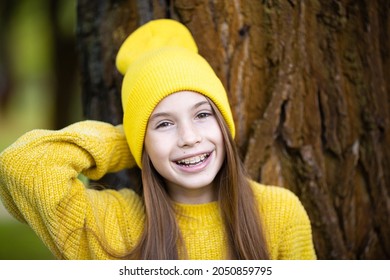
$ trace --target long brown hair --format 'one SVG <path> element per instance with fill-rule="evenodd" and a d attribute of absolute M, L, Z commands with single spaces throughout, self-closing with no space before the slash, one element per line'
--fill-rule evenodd
<path fill-rule="evenodd" d="M 257 204 L 236 147 L 225 121 L 217 108 L 211 100 L 209 100 L 223 135 L 226 152 L 225 161 L 215 179 L 215 183 L 221 213 L 224 224 L 228 242 L 228 256 L 232 259 L 268 259 L 269 256 Z M 183 240 L 177 222 L 173 204 L 166 190 L 163 179 L 154 168 L 144 148 L 142 160 L 142 174 L 143 194 L 146 216 L 144 231 L 138 244 L 128 256 L 135 259 L 177 259 L 181 257 L 186 257 L 186 253 Z"/>

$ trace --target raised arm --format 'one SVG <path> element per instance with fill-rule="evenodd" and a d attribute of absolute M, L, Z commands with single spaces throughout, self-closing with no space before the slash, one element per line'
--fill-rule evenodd
<path fill-rule="evenodd" d="M 111 258 L 130 249 L 142 228 L 142 207 L 139 197 L 133 192 L 129 190 L 117 191 L 110 190 L 96 191 L 85 188 L 84 184 L 77 177 L 81 173 L 92 179 L 98 179 L 107 173 L 114 172 L 135 165 L 121 127 L 95 121 L 83 121 L 57 131 L 41 130 L 34 130 L 24 135 L 0 154 L 0 196 L 5 206 L 12 215 L 22 222 L 27 222 L 51 250 L 56 257 L 69 259 L 104 258 Z"/>

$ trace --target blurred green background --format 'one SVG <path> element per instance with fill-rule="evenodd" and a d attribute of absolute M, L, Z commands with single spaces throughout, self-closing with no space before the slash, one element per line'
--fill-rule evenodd
<path fill-rule="evenodd" d="M 2 151 L 24 133 L 35 128 L 56 129 L 68 124 L 82 119 L 80 87 L 76 77 L 77 65 L 73 60 L 68 60 L 69 65 L 59 65 L 57 48 L 65 43 L 74 47 L 76 20 L 76 0 L 7 0 L 1 2 L 0 7 L 0 126 L 0 151 Z M 0 202 L 0 259 L 53 259 L 52 255 L 35 234 L 28 226 L 17 221 L 9 215 Z M 59 74 L 72 80 L 71 89 L 65 97 L 72 105 L 62 107 L 58 105 Z M 57 69 L 66 70 L 70 73 L 62 72 Z M 66 46 L 65 50 L 72 49 Z"/>

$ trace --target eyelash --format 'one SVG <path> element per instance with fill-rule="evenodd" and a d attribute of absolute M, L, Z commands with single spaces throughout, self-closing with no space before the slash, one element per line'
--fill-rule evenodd
<path fill-rule="evenodd" d="M 213 113 L 205 112 L 201 112 L 195 116 L 197 117 L 195 118 L 199 118 L 202 119 L 206 118 L 213 115 L 211 114 Z"/>
<path fill-rule="evenodd" d="M 160 123 L 156 126 L 156 129 L 163 128 L 168 126 L 172 124 L 171 123 L 167 121 L 164 121 Z"/>

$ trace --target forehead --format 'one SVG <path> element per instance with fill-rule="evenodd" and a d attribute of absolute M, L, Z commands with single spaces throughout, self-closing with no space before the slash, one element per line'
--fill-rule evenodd
<path fill-rule="evenodd" d="M 163 111 L 170 110 L 168 111 L 173 111 L 190 108 L 197 105 L 208 104 L 207 98 L 202 94 L 190 91 L 181 91 L 172 94 L 166 97 L 158 103 L 153 112 L 153 113 L 157 113 Z"/>

